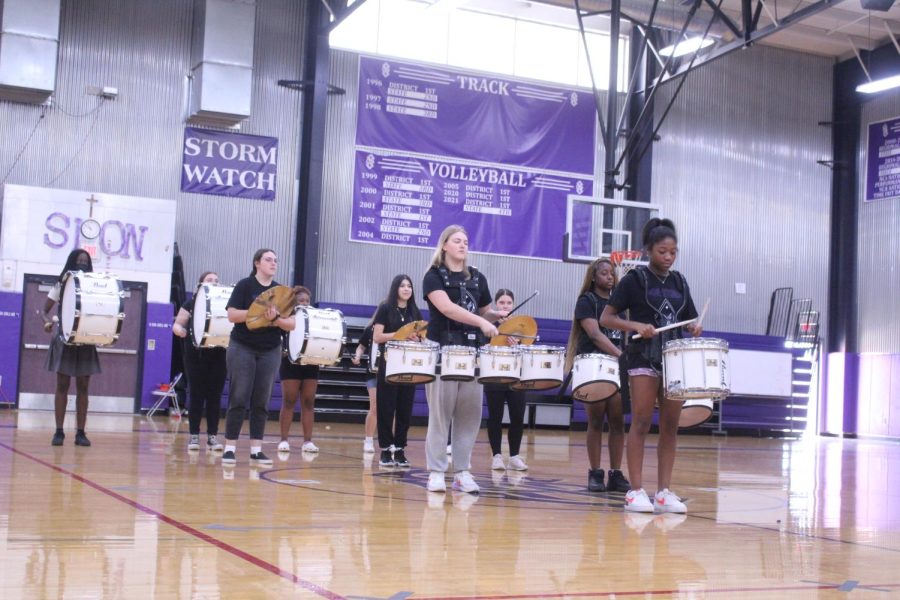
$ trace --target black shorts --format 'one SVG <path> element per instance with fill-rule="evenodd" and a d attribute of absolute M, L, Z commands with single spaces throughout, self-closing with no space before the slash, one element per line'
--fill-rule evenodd
<path fill-rule="evenodd" d="M 290 362 L 287 358 L 283 358 L 280 366 L 279 375 L 281 380 L 295 380 L 318 379 L 319 375 L 319 366 L 315 365 L 298 365 Z"/>

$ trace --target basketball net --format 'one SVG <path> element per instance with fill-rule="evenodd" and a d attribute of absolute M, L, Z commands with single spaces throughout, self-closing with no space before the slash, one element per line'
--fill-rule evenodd
<path fill-rule="evenodd" d="M 641 265 L 649 265 L 648 261 L 642 260 L 643 252 L 639 250 L 621 250 L 610 252 L 610 260 L 615 268 L 617 281 L 621 281 L 624 276 L 631 270 Z"/>

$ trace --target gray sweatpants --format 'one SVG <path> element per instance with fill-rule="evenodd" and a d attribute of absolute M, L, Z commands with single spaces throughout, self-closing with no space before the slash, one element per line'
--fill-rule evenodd
<path fill-rule="evenodd" d="M 426 396 L 429 409 L 428 426 L 426 436 L 426 463 L 429 471 L 447 472 L 448 466 L 448 458 L 446 452 L 447 432 L 451 432 L 452 460 L 455 472 L 468 470 L 474 445 L 479 431 L 482 417 L 482 408 L 483 386 L 475 380 L 469 382 L 443 381 L 439 379 L 426 385 Z"/>
<path fill-rule="evenodd" d="M 265 351 L 255 350 L 232 339 L 226 353 L 227 366 L 230 377 L 228 404 L 226 416 L 226 441 L 238 440 L 245 416 L 245 412 L 249 407 L 250 417 L 250 440 L 262 440 L 268 415 L 267 405 L 271 397 L 275 376 L 281 361 L 282 351 L 280 346 Z"/>

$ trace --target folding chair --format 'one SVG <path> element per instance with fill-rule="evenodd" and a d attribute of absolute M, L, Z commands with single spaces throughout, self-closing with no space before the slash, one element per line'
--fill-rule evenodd
<path fill-rule="evenodd" d="M 168 399 L 170 402 L 170 409 L 174 404 L 174 408 L 178 417 L 182 414 L 177 395 L 176 386 L 182 377 L 182 373 L 178 373 L 168 385 L 167 389 L 161 389 L 155 390 L 151 393 L 158 398 L 154 405 L 149 409 L 146 416 L 149 417 L 153 416 L 157 411 L 161 409 L 162 404 Z"/>

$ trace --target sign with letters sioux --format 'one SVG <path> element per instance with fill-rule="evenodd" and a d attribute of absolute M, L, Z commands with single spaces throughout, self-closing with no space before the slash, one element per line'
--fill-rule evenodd
<path fill-rule="evenodd" d="M 181 190 L 185 192 L 268 200 L 274 200 L 276 192 L 277 158 L 278 138 L 186 127 L 185 131 L 181 180 Z"/>
<path fill-rule="evenodd" d="M 351 241 L 433 247 L 445 225 L 462 223 L 472 236 L 473 251 L 561 260 L 567 196 L 571 194 L 591 194 L 594 169 L 596 113 L 593 96 L 588 92 L 448 68 L 360 57 L 358 113 Z"/>

